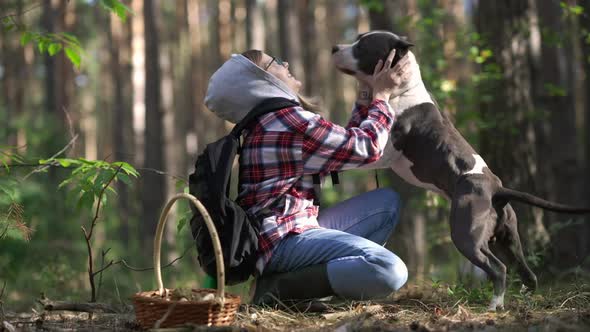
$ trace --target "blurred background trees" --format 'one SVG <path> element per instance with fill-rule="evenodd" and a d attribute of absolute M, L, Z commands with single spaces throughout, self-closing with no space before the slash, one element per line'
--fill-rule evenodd
<path fill-rule="evenodd" d="M 587 1 L 529 0 L 491 1 L 459 0 L 218 0 L 122 0 L 133 12 L 125 21 L 101 9 L 99 1 L 29 0 L 3 0 L 0 6 L 0 162 L 14 165 L 19 162 L 8 157 L 17 154 L 28 164 L 52 156 L 78 135 L 63 157 L 129 162 L 142 174 L 128 185 L 119 182 L 102 215 L 92 246 L 136 265 L 149 265 L 156 219 L 167 197 L 184 189 L 197 155 L 206 144 L 226 133 L 232 126 L 216 118 L 202 103 L 210 75 L 231 55 L 253 47 L 288 60 L 293 74 L 304 83 L 304 93 L 318 100 L 327 118 L 345 125 L 355 97 L 355 80 L 336 71 L 330 61 L 331 45 L 352 42 L 359 33 L 382 28 L 408 37 L 421 67 L 423 80 L 442 108 L 508 187 L 530 191 L 552 200 L 590 206 L 590 101 L 586 100 L 590 86 L 585 74 L 590 67 L 590 6 Z M 58 167 L 24 178 L 32 168 L 14 166 L 0 170 L 0 188 L 10 188 L 10 194 L 0 191 L 0 217 L 6 220 L 10 205 L 16 203 L 23 208 L 22 217 L 35 231 L 29 244 L 6 234 L 0 241 L 0 283 L 7 282 L 5 303 L 28 304 L 40 290 L 56 297 L 57 289 L 70 289 L 66 293 L 77 299 L 89 289 L 85 281 L 85 244 L 79 228 L 95 212 L 90 208 L 76 209 L 77 186 L 57 187 L 70 171 Z M 411 283 L 458 280 L 469 267 L 451 243 L 448 228 L 448 203 L 435 195 L 407 185 L 388 170 L 378 170 L 379 185 L 392 187 L 401 193 L 404 203 L 401 222 L 388 245 L 408 263 Z M 515 204 L 520 218 L 521 233 L 529 259 L 535 271 L 554 278 L 589 276 L 590 226 L 587 218 L 553 214 Z M 53 56 L 39 53 L 34 43 L 20 44 L 22 31 L 6 28 L 15 21 L 34 31 L 74 34 L 84 50 L 80 67 L 73 66 L 63 52 Z M 126 298 L 136 290 L 153 288 L 151 272 L 135 272 L 118 265 L 105 273 L 101 298 Z M 342 185 L 324 189 L 324 201 L 331 204 L 376 187 L 375 172 L 350 171 L 341 175 Z M 195 285 L 201 277 L 193 250 L 189 256 L 165 273 L 170 283 Z M 171 223 L 167 235 L 167 257 L 173 258 L 191 246 L 189 232 Z M 185 217 L 186 209 L 179 209 L 178 218 Z"/>

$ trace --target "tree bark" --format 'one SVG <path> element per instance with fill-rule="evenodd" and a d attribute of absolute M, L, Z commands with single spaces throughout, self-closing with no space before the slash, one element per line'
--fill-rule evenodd
<path fill-rule="evenodd" d="M 583 205 L 582 189 L 580 185 L 581 165 L 577 147 L 579 142 L 576 123 L 574 73 L 578 62 L 574 54 L 575 44 L 580 41 L 573 38 L 576 27 L 573 17 L 556 15 L 562 11 L 558 2 L 537 1 L 539 17 L 539 25 L 546 31 L 550 31 L 550 35 L 541 40 L 540 56 L 535 74 L 536 87 L 534 87 L 536 108 L 545 114 L 537 127 L 541 141 L 539 145 L 539 155 L 552 156 L 539 165 L 539 171 L 542 175 L 542 195 L 551 200 L 576 205 Z M 561 270 L 580 265 L 590 250 L 586 235 L 589 229 L 583 224 L 577 224 L 558 229 L 550 234 L 552 247 L 551 264 Z M 548 214 L 545 220 L 546 227 L 570 220 L 572 216 L 560 214 Z M 551 35 L 569 36 L 556 41 Z"/>
<path fill-rule="evenodd" d="M 315 74 L 318 70 L 318 65 L 317 61 L 318 55 L 318 43 L 315 14 L 317 0 L 305 0 L 298 2 L 300 36 L 300 44 L 305 46 L 303 49 L 303 65 L 304 93 L 307 95 L 313 95 L 318 93 L 318 80 Z"/>
<path fill-rule="evenodd" d="M 536 116 L 532 93 L 533 67 L 531 57 L 531 24 L 536 14 L 533 0 L 516 0 L 511 2 L 479 1 L 476 9 L 475 20 L 476 28 L 492 53 L 485 66 L 491 73 L 491 78 L 482 87 L 480 108 L 484 122 L 490 125 L 480 131 L 481 154 L 493 172 L 503 180 L 506 187 L 533 193 L 537 192 L 534 180 L 536 178 L 539 161 L 535 148 L 537 139 L 532 119 Z M 514 204 L 519 220 L 522 237 L 524 242 L 544 244 L 547 240 L 547 234 L 542 222 L 539 210 L 533 211 L 531 207 L 518 204 Z"/>
<path fill-rule="evenodd" d="M 130 80 L 131 76 L 129 59 L 131 54 L 130 24 L 121 22 L 119 18 L 115 18 L 111 17 L 108 38 L 110 61 L 110 69 L 112 93 L 113 100 L 111 104 L 112 114 L 113 156 L 116 161 L 128 161 L 127 153 L 131 150 L 132 143 L 128 133 L 132 132 L 130 123 L 131 117 L 131 102 L 133 94 Z M 120 218 L 119 235 L 121 240 L 128 250 L 131 238 L 130 240 L 130 227 L 129 222 L 131 215 L 129 199 L 129 192 L 126 184 L 121 181 L 117 183 L 117 198 L 118 210 Z"/>
<path fill-rule="evenodd" d="M 252 49 L 265 50 L 265 25 L 260 22 L 264 22 L 263 15 L 263 8 L 261 3 L 257 0 L 246 0 L 246 41 L 247 49 Z"/>
<path fill-rule="evenodd" d="M 387 182 L 391 184 L 392 188 L 400 194 L 403 204 L 401 207 L 399 222 L 387 246 L 405 261 L 412 279 L 420 279 L 424 276 L 426 264 L 426 239 L 425 225 L 427 218 L 424 210 L 411 207 L 418 204 L 424 200 L 423 190 L 415 187 L 407 183 L 389 170 L 388 172 L 380 172 L 380 174 L 387 174 Z M 383 2 L 384 7 L 383 11 L 369 10 L 370 26 L 370 30 L 387 30 L 398 34 L 402 29 L 400 23 L 402 17 L 398 15 L 392 15 L 391 8 L 417 8 L 414 0 L 397 0 L 391 1 Z M 409 29 L 407 37 L 411 40 L 416 40 L 416 35 L 411 33 L 415 30 Z"/>
<path fill-rule="evenodd" d="M 163 130 L 162 125 L 163 115 L 160 86 L 161 78 L 159 63 L 159 49 L 155 5 L 153 0 L 145 0 L 143 8 L 145 39 L 145 158 L 144 167 L 160 170 L 164 170 L 163 153 Z M 164 202 L 166 191 L 164 178 L 160 175 L 150 172 L 142 172 L 143 184 L 141 189 L 142 215 L 141 219 L 144 248 L 150 243 L 154 235 L 157 219 Z"/>
<path fill-rule="evenodd" d="M 303 76 L 303 68 L 301 56 L 301 47 L 299 43 L 299 30 L 297 27 L 297 22 L 296 11 L 294 7 L 294 2 L 289 0 L 278 0 L 278 7 L 277 7 L 279 22 L 279 35 L 280 57 L 289 63 L 289 69 L 294 76 L 301 79 Z"/>

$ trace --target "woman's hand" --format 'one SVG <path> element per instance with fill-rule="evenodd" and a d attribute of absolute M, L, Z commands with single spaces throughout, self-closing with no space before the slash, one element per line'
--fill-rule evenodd
<path fill-rule="evenodd" d="M 415 58 L 409 54 L 400 59 L 400 61 L 392 68 L 390 68 L 396 52 L 394 48 L 388 56 L 384 64 L 383 60 L 379 60 L 375 68 L 372 76 L 361 73 L 356 74 L 358 79 L 371 87 L 373 91 L 373 98 L 387 101 L 392 97 L 398 96 L 403 90 L 412 76 L 413 64 L 415 64 Z"/>

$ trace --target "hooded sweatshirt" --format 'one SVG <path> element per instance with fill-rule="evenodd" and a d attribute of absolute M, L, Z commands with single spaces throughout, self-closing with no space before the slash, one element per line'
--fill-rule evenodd
<path fill-rule="evenodd" d="M 367 107 L 355 106 L 348 126 L 344 128 L 298 106 L 278 110 L 259 117 L 243 131 L 243 142 L 241 146 L 238 196 L 236 200 L 249 215 L 260 220 L 261 226 L 259 233 L 259 258 L 256 265 L 258 273 L 262 274 L 276 247 L 284 237 L 293 233 L 297 234 L 312 228 L 320 228 L 317 218 L 319 210 L 314 203 L 316 196 L 312 175 L 356 168 L 377 161 L 383 153 L 393 121 L 393 113 L 385 101 L 376 100 Z M 266 98 L 283 97 L 296 100 L 297 96 L 280 80 L 240 55 L 234 55 L 211 76 L 205 102 L 206 106 L 220 117 L 236 124 L 256 105 Z"/>
<path fill-rule="evenodd" d="M 273 75 L 259 67 L 241 54 L 235 54 L 214 73 L 210 79 L 207 92 L 205 99 L 205 104 L 207 108 L 223 119 L 235 124 L 241 120 L 252 109 L 263 100 L 274 97 L 283 97 L 287 99 L 298 101 L 297 95 L 284 83 Z"/>

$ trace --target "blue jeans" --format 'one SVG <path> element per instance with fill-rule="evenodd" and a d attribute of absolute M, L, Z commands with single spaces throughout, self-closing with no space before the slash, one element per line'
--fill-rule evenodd
<path fill-rule="evenodd" d="M 283 239 L 277 246 L 263 273 L 263 275 L 293 271 L 307 266 L 327 263 L 328 280 L 333 291 L 340 297 L 357 300 L 364 300 L 386 296 L 402 287 L 408 279 L 408 271 L 403 261 L 389 250 L 383 247 L 398 221 L 400 201 L 398 194 L 388 189 L 378 189 L 346 200 L 320 213 L 318 220 L 320 225 L 325 228 L 307 230 L 300 234 L 292 234 Z"/>

